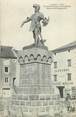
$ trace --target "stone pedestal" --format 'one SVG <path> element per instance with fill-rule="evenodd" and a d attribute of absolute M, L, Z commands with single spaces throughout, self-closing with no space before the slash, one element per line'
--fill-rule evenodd
<path fill-rule="evenodd" d="M 22 51 L 18 52 L 18 60 L 20 64 L 20 72 L 19 87 L 16 87 L 16 92 L 17 93 L 13 94 L 11 104 L 12 111 L 13 113 L 13 110 L 17 117 L 18 115 L 19 114 L 21 116 L 22 115 L 27 116 L 34 117 L 44 115 L 48 115 L 49 111 L 49 107 L 51 102 L 52 92 L 51 75 L 51 69 L 52 57 L 50 53 L 47 48 L 43 48 L 35 47 L 36 46 L 32 47 L 30 46 L 28 47 L 24 47 Z M 22 113 L 21 114 L 21 115 L 19 113 L 18 112 Z"/>

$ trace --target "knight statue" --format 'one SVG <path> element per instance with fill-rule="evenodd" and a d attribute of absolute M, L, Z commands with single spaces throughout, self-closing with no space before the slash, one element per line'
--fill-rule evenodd
<path fill-rule="evenodd" d="M 35 10 L 34 14 L 31 16 L 26 18 L 26 19 L 21 25 L 21 27 L 26 23 L 31 21 L 30 31 L 34 32 L 33 33 L 33 36 L 36 47 L 39 43 L 40 44 L 44 45 L 45 40 L 43 40 L 41 32 L 41 21 L 44 27 L 45 26 L 48 24 L 49 20 L 49 18 L 44 17 L 44 16 L 40 11 L 40 5 L 38 4 L 34 4 L 33 7 Z"/>

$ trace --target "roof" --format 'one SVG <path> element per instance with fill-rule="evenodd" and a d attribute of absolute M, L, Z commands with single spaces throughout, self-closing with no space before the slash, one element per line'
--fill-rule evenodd
<path fill-rule="evenodd" d="M 68 51 L 76 48 L 76 41 L 73 42 L 68 44 L 67 44 L 59 48 L 52 50 L 52 52 L 56 53 L 63 52 L 68 50 Z"/>
<path fill-rule="evenodd" d="M 17 58 L 12 48 L 13 47 L 7 46 L 0 46 L 0 58 L 7 58 L 16 59 Z"/>

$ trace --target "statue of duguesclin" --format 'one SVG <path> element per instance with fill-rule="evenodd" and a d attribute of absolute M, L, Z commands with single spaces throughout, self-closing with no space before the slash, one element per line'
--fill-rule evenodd
<path fill-rule="evenodd" d="M 34 4 L 33 7 L 35 10 L 34 14 L 31 16 L 26 18 L 26 19 L 21 25 L 21 27 L 26 23 L 31 21 L 30 31 L 34 32 L 33 33 L 33 35 L 34 41 L 36 46 L 42 44 L 40 45 L 44 45 L 44 42 L 47 41 L 42 38 L 41 29 L 41 21 L 44 27 L 45 26 L 48 24 L 49 20 L 49 18 L 44 17 L 43 13 L 40 12 L 40 5 L 38 4 Z"/>

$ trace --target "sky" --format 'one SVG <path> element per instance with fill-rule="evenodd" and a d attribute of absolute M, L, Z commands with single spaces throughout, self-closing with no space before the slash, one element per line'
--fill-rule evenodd
<path fill-rule="evenodd" d="M 26 19 L 26 17 L 32 16 L 30 15 L 34 13 L 32 5 L 36 3 L 40 4 L 41 8 L 40 10 L 47 18 L 49 15 L 50 20 L 48 25 L 46 27 L 42 27 L 42 31 L 43 39 L 46 39 L 46 41 L 45 45 L 48 46 L 49 50 L 53 50 L 53 49 L 57 48 L 74 41 L 76 40 L 76 0 L 41 0 L 0 0 L 0 35 L 0 45 L 12 46 L 17 49 L 20 49 L 25 46 L 32 44 L 34 41 L 33 37 L 32 36 L 32 32 L 29 31 L 30 23 L 25 24 L 23 28 L 20 27 L 21 23 Z M 56 4 L 58 5 L 63 4 L 66 6 L 71 6 L 64 9 L 47 9 L 45 6 L 51 5 Z"/>

